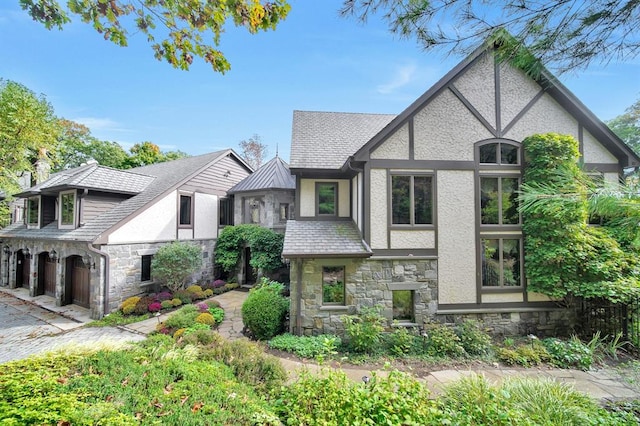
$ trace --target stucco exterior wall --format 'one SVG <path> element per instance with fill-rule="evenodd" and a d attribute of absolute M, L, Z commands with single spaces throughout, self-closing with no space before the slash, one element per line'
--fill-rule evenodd
<path fill-rule="evenodd" d="M 414 116 L 414 157 L 418 160 L 474 161 L 474 155 L 473 144 L 478 141 L 492 137 L 491 133 L 473 116 L 459 99 L 449 90 L 445 90 Z"/>
<path fill-rule="evenodd" d="M 371 234 L 370 239 L 370 245 L 372 249 L 384 249 L 388 248 L 387 231 L 387 211 L 388 207 L 387 184 L 387 171 L 384 169 L 371 169 L 370 174 L 370 181 L 371 181 L 369 197 L 370 211 Z"/>
<path fill-rule="evenodd" d="M 541 90 L 540 86 L 522 71 L 508 64 L 502 64 L 499 69 L 500 81 L 500 97 L 501 119 L 502 128 L 505 128 Z"/>
<path fill-rule="evenodd" d="M 620 181 L 620 177 L 618 173 L 604 173 L 604 179 L 606 182 L 613 183 L 619 183 Z"/>
<path fill-rule="evenodd" d="M 194 216 L 194 238 L 199 239 L 212 239 L 217 238 L 217 233 L 219 220 L 218 201 L 218 196 L 200 193 L 195 193 L 194 205 L 195 209 Z"/>
<path fill-rule="evenodd" d="M 408 124 L 405 124 L 399 129 L 377 148 L 371 153 L 371 159 L 409 159 L 409 133 Z"/>
<path fill-rule="evenodd" d="M 435 230 L 390 230 L 390 249 L 432 249 L 436 248 L 435 237 Z"/>
<path fill-rule="evenodd" d="M 155 203 L 108 236 L 108 244 L 118 244 L 147 241 L 162 241 L 173 240 L 176 238 L 177 220 L 177 193 L 173 191 Z"/>
<path fill-rule="evenodd" d="M 524 297 L 521 292 L 519 293 L 504 293 L 486 294 L 482 294 L 482 303 L 499 303 L 520 302 L 524 302 Z"/>
<path fill-rule="evenodd" d="M 475 196 L 474 171 L 438 171 L 437 176 L 438 236 L 439 280 L 439 303 L 443 304 L 462 303 L 476 303 L 476 264 L 475 211 L 474 204 Z"/>
<path fill-rule="evenodd" d="M 315 216 L 316 210 L 316 203 L 315 184 L 318 182 L 337 182 L 338 186 L 338 217 L 349 217 L 351 208 L 350 199 L 350 181 L 346 179 L 301 179 L 300 198 L 300 217 L 311 217 Z"/>
<path fill-rule="evenodd" d="M 527 297 L 529 301 L 534 302 L 545 302 L 553 300 L 546 295 L 540 293 L 528 292 L 528 293 Z"/>
<path fill-rule="evenodd" d="M 585 163 L 598 163 L 617 164 L 618 162 L 617 158 L 613 155 L 588 132 L 585 130 L 583 133 L 583 159 Z"/>
<path fill-rule="evenodd" d="M 482 116 L 491 125 L 495 128 L 496 124 L 495 93 L 494 60 L 492 56 L 488 55 L 484 55 L 470 68 L 460 77 L 454 81 L 454 85 L 460 92 L 474 107 Z"/>
<path fill-rule="evenodd" d="M 356 176 L 352 178 L 351 182 L 352 204 L 352 218 L 354 222 L 360 231 L 362 231 L 362 215 L 363 197 L 362 172 L 359 172 Z"/>
<path fill-rule="evenodd" d="M 549 95 L 546 94 L 541 97 L 523 117 L 505 134 L 505 138 L 521 141 L 525 138 L 534 134 L 545 133 L 551 132 L 571 135 L 578 140 L 578 124 L 576 120 Z"/>

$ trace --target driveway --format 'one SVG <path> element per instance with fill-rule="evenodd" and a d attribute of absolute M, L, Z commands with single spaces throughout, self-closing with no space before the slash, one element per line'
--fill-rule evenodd
<path fill-rule="evenodd" d="M 31 355 L 50 350 L 73 342 L 85 344 L 112 341 L 136 341 L 143 340 L 145 336 L 115 327 L 93 328 L 81 328 L 83 323 L 65 317 L 61 315 L 42 308 L 28 301 L 22 300 L 0 290 L 0 363 L 21 359 Z"/>

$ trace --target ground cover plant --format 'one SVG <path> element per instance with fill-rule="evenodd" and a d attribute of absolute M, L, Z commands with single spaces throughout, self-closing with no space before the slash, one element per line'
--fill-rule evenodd
<path fill-rule="evenodd" d="M 224 320 L 224 311 L 220 308 L 220 304 L 214 299 L 208 301 L 195 304 L 186 305 L 170 315 L 166 320 L 158 324 L 157 331 L 163 334 L 172 336 L 176 339 L 189 334 L 198 330 L 210 330 L 215 328 Z"/>

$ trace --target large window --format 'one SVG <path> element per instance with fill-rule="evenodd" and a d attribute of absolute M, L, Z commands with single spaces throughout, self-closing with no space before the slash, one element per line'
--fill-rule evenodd
<path fill-rule="evenodd" d="M 481 240 L 482 250 L 482 285 L 485 287 L 507 287 L 522 286 L 521 246 L 521 238 L 485 238 Z"/>
<path fill-rule="evenodd" d="M 193 197 L 189 195 L 180 195 L 179 204 L 179 225 L 188 227 L 192 225 L 192 205 Z"/>
<path fill-rule="evenodd" d="M 337 215 L 337 183 L 316 183 L 317 205 L 317 215 L 330 215 L 334 216 Z"/>
<path fill-rule="evenodd" d="M 227 198 L 223 198 L 219 200 L 219 225 L 222 226 L 229 225 L 233 225 L 234 221 L 234 199 L 231 197 Z"/>
<path fill-rule="evenodd" d="M 481 145 L 479 149 L 479 163 L 485 164 L 515 165 L 519 164 L 520 151 L 518 146 L 503 142 L 495 142 Z"/>
<path fill-rule="evenodd" d="M 153 258 L 153 255 L 142 255 L 141 258 L 141 281 L 145 282 L 146 281 L 150 281 L 151 279 L 151 262 Z"/>
<path fill-rule="evenodd" d="M 31 227 L 37 227 L 39 224 L 40 199 L 38 197 L 28 198 L 27 205 L 27 225 Z"/>
<path fill-rule="evenodd" d="M 345 305 L 345 283 L 344 274 L 345 276 L 344 266 L 326 266 L 322 268 L 322 284 L 323 304 L 328 305 Z"/>
<path fill-rule="evenodd" d="M 481 203 L 481 224 L 511 225 L 520 223 L 520 216 L 518 210 L 517 202 L 519 183 L 519 177 L 480 177 Z"/>
<path fill-rule="evenodd" d="M 392 207 L 392 224 L 405 225 L 414 225 L 433 224 L 433 203 L 432 176 L 408 175 L 391 175 Z"/>
<path fill-rule="evenodd" d="M 60 226 L 73 227 L 75 224 L 75 192 L 69 192 L 65 193 L 60 193 Z"/>

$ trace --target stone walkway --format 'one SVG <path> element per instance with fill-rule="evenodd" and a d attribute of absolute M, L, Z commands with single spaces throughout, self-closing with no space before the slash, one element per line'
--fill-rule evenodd
<path fill-rule="evenodd" d="M 167 313 L 138 323 L 119 327 L 81 328 L 84 323 L 88 321 L 88 311 L 81 308 L 61 307 L 61 315 L 34 305 L 43 301 L 45 305 L 52 302 L 44 296 L 22 300 L 18 298 L 26 296 L 19 291 L 0 288 L 0 363 L 22 358 L 72 342 L 85 343 L 142 340 L 148 334 L 155 330 L 156 325 L 167 317 Z M 483 375 L 491 382 L 499 382 L 507 377 L 522 376 L 551 379 L 571 384 L 578 390 L 586 393 L 595 398 L 614 400 L 624 398 L 640 399 L 640 393 L 627 383 L 619 373 L 611 369 L 585 371 L 548 368 L 512 369 L 505 367 L 485 367 L 481 369 L 458 368 L 431 372 L 425 377 L 417 378 L 426 383 L 429 389 L 437 395 L 447 384 L 474 373 Z M 225 311 L 225 318 L 218 330 L 226 339 L 245 339 L 242 333 L 241 306 L 249 293 L 238 291 L 232 291 L 214 297 Z M 319 375 L 326 366 L 320 366 L 312 361 L 306 362 L 282 358 L 281 362 L 289 373 L 292 380 L 304 369 Z M 341 368 L 353 381 L 361 381 L 363 376 L 371 376 L 372 371 L 356 368 Z M 377 375 L 386 375 L 386 371 L 376 371 Z"/>

